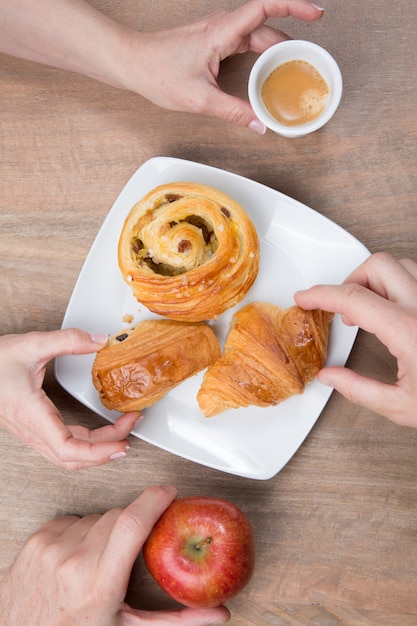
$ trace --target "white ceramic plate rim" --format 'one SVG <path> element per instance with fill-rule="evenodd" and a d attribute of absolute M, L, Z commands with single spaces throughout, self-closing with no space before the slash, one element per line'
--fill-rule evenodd
<path fill-rule="evenodd" d="M 294 291 L 319 283 L 341 283 L 349 273 L 369 256 L 369 251 L 352 235 L 314 210 L 279 192 L 247 178 L 210 166 L 171 157 L 154 157 L 145 162 L 132 176 L 116 200 L 99 231 L 82 268 L 68 305 L 62 327 L 79 327 L 91 332 L 102 332 L 112 335 L 130 324 L 122 322 L 126 314 L 133 315 L 135 323 L 141 319 L 156 317 L 136 302 L 120 273 L 117 261 L 117 243 L 124 220 L 133 205 L 146 193 L 160 184 L 179 181 L 195 182 L 217 187 L 241 203 L 255 224 L 261 241 L 261 263 L 258 278 L 247 296 L 238 306 L 221 316 L 215 329 L 222 344 L 232 313 L 247 302 L 264 299 L 281 306 L 291 306 Z M 144 411 L 145 419 L 131 432 L 137 437 L 183 458 L 230 474 L 264 481 L 277 474 L 293 456 L 312 428 L 330 397 L 332 390 L 315 381 L 308 386 L 304 393 L 277 406 L 264 409 L 253 407 L 229 411 L 207 420 L 199 410 L 195 397 L 203 372 L 180 385 L 154 406 Z M 114 424 L 119 414 L 108 410 L 102 405 L 91 381 L 91 367 L 95 355 L 57 357 L 55 364 L 55 375 L 62 387 L 88 408 Z M 358 328 L 345 326 L 337 315 L 332 323 L 327 364 L 343 366 L 349 356 Z"/>

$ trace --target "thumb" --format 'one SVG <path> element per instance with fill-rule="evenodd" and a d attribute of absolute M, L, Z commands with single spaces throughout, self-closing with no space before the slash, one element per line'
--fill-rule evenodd
<path fill-rule="evenodd" d="M 67 329 L 43 332 L 35 332 L 26 334 L 26 353 L 32 356 L 33 360 L 39 363 L 42 362 L 45 364 L 55 358 L 62 355 L 78 355 L 96 352 L 106 344 L 108 339 L 108 335 L 96 334 L 90 334 L 80 329 L 73 328 Z"/>
<path fill-rule="evenodd" d="M 258 119 L 249 103 L 237 97 L 225 93 L 217 86 L 210 85 L 206 100 L 206 105 L 204 113 L 211 116 L 220 118 L 233 124 L 249 128 L 258 134 L 263 134 L 267 131 L 265 125 Z"/>
<path fill-rule="evenodd" d="M 332 387 L 352 403 L 363 406 L 392 420 L 399 423 L 401 422 L 401 412 L 399 411 L 401 390 L 394 384 L 390 384 L 363 376 L 347 368 L 341 367 L 328 367 L 321 370 L 317 377 L 320 383 Z"/>

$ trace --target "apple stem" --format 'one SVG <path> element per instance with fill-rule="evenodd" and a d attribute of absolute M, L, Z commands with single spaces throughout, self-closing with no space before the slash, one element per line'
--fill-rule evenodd
<path fill-rule="evenodd" d="M 195 544 L 195 548 L 196 550 L 200 550 L 205 544 L 210 544 L 212 540 L 212 538 L 210 537 L 206 537 L 208 538 L 202 540 Z"/>

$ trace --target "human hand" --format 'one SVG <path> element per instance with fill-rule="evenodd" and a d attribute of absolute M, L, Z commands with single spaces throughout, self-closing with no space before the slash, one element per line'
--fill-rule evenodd
<path fill-rule="evenodd" d="M 169 30 L 152 33 L 134 33 L 125 58 L 125 88 L 139 93 L 154 103 L 166 109 L 193 112 L 218 117 L 235 124 L 246 126 L 259 133 L 264 133 L 266 129 L 256 117 L 249 103 L 222 91 L 217 82 L 221 62 L 228 57 L 249 51 L 262 54 L 270 46 L 289 38 L 286 34 L 265 24 L 268 18 L 282 18 L 290 15 L 305 21 L 313 21 L 322 18 L 324 10 L 306 0 L 250 0 L 236 9 L 228 12 L 224 11 L 205 17 L 197 22 Z"/>
<path fill-rule="evenodd" d="M 398 424 L 417 427 L 417 355 L 415 347 L 417 343 L 417 263 L 408 259 L 398 261 L 386 253 L 376 253 L 370 257 L 349 276 L 342 285 L 319 285 L 295 294 L 295 300 L 299 306 L 306 309 L 318 308 L 341 314 L 343 322 L 349 325 L 357 325 L 367 332 L 375 334 L 397 360 L 398 367 L 397 380 L 393 385 L 365 377 L 343 367 L 326 367 L 319 372 L 318 378 L 321 383 L 333 387 L 352 402 L 359 404 L 385 416 Z"/>
<path fill-rule="evenodd" d="M 265 127 L 256 117 L 248 102 L 224 93 L 217 84 L 220 64 L 227 57 L 250 51 L 260 54 L 272 45 L 289 38 L 286 34 L 265 24 L 268 18 L 283 18 L 291 15 L 301 20 L 312 21 L 320 19 L 324 10 L 309 0 L 249 0 L 235 10 L 218 12 L 191 24 L 158 32 L 143 33 L 119 24 L 84 0 L 37 0 L 36 5 L 30 0 L 0 0 L 0 21 L 3 26 L 0 42 L 0 50 L 4 53 L 87 75 L 108 84 L 135 92 L 166 109 L 198 113 L 218 117 L 235 124 L 246 126 L 259 133 L 265 132 Z"/>
<path fill-rule="evenodd" d="M 151 612 L 133 609 L 124 601 L 133 565 L 149 533 L 163 512 L 176 497 L 176 491 L 172 486 L 147 488 L 127 509 L 113 509 L 102 515 L 90 515 L 86 517 L 66 516 L 47 522 L 29 539 L 6 574 L 0 586 L 0 625 L 5 626 L 22 624 L 34 626 L 77 626 L 87 623 L 91 626 L 128 626 L 151 624 L 165 625 L 181 623 L 185 626 L 206 626 L 227 622 L 231 615 L 225 607 L 206 609 L 193 609 L 187 608 L 170 611 Z"/>
<path fill-rule="evenodd" d="M 99 350 L 108 339 L 104 336 L 95 336 L 78 329 L 68 329 L 46 332 L 35 332 L 19 335 L 7 335 L 0 337 L 0 426 L 7 430 L 18 439 L 31 446 L 54 463 L 70 470 L 74 470 L 102 464 L 125 455 L 129 445 L 126 438 L 140 417 L 139 413 L 128 413 L 121 416 L 114 425 L 107 425 L 92 431 L 77 425 L 66 426 L 59 411 L 47 396 L 42 388 L 47 363 L 59 355 L 70 354 L 87 354 Z"/>

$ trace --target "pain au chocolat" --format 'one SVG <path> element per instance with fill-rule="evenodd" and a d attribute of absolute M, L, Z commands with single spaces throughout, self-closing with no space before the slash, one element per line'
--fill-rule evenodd
<path fill-rule="evenodd" d="M 215 318 L 244 298 L 258 274 L 260 249 L 258 237 L 254 225 L 245 211 L 237 202 L 223 192 L 208 186 L 189 182 L 176 182 L 162 185 L 152 190 L 132 208 L 126 219 L 119 239 L 118 254 L 119 266 L 124 278 L 131 288 L 136 299 L 151 311 L 165 317 L 176 320 L 191 322 L 207 320 Z"/>
<path fill-rule="evenodd" d="M 221 353 L 215 334 L 209 326 L 203 323 L 183 323 L 170 320 L 155 319 L 142 321 L 135 327 L 122 331 L 113 337 L 106 346 L 97 353 L 92 368 L 92 381 L 99 393 L 101 401 L 106 408 L 123 412 L 141 410 L 152 405 L 173 388 L 187 378 L 204 369 L 220 357 Z"/>
<path fill-rule="evenodd" d="M 232 408 L 246 407 L 250 405 L 264 407 L 275 405 L 292 396 L 303 392 L 307 384 L 313 380 L 326 361 L 329 330 L 329 324 L 334 314 L 319 310 L 307 311 L 295 306 L 286 309 L 267 303 L 256 302 L 247 305 L 239 310 L 233 317 L 222 357 L 209 367 L 205 374 L 197 398 L 200 409 L 207 418 Z"/>

